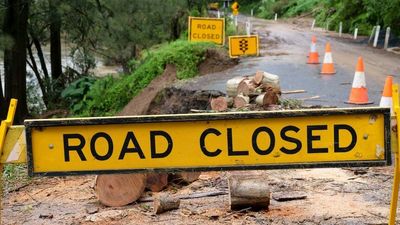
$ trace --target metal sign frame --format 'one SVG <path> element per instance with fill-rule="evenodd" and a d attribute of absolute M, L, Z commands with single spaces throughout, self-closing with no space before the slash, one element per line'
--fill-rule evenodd
<path fill-rule="evenodd" d="M 62 119 L 25 120 L 27 148 L 28 170 L 30 176 L 36 175 L 51 176 L 71 175 L 92 174 L 116 173 L 131 172 L 167 171 L 171 172 L 182 171 L 205 171 L 238 170 L 269 169 L 310 168 L 347 167 L 385 166 L 391 164 L 390 123 L 390 108 L 367 107 L 369 108 L 324 109 L 312 110 L 299 110 L 277 111 L 263 112 L 219 113 L 187 114 L 168 115 L 146 116 L 118 117 L 88 118 Z M 303 163 L 270 164 L 219 166 L 205 166 L 193 168 L 152 168 L 138 169 L 116 170 L 97 170 L 93 171 L 89 170 L 85 171 L 39 172 L 34 171 L 34 161 L 32 147 L 32 129 L 40 130 L 44 128 L 51 127 L 81 126 L 92 125 L 106 125 L 156 123 L 171 122 L 205 121 L 228 120 L 285 118 L 339 115 L 350 115 L 352 114 L 378 114 L 383 116 L 384 130 L 384 158 L 377 160 L 356 161 L 358 160 L 321 162 Z"/>

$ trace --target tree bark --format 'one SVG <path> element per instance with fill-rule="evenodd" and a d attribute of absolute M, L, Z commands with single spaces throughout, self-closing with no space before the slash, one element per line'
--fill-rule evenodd
<path fill-rule="evenodd" d="M 61 46 L 61 39 L 60 35 L 61 25 L 61 18 L 59 12 L 58 14 L 57 6 L 60 3 L 59 0 L 49 0 L 50 12 L 50 48 L 51 68 L 52 82 L 54 82 L 55 87 L 54 87 L 57 92 L 61 92 L 61 90 L 64 86 L 63 82 L 60 79 L 62 75 Z"/>
<path fill-rule="evenodd" d="M 257 209 L 268 209 L 270 202 L 270 193 L 268 184 L 266 182 L 264 177 L 260 176 L 234 175 L 228 178 L 229 196 L 229 200 L 231 209 L 234 210 L 243 208 L 250 207 Z"/>
<path fill-rule="evenodd" d="M 154 203 L 153 207 L 154 211 L 152 211 L 156 214 L 160 214 L 167 211 L 175 209 L 178 209 L 180 205 L 180 199 L 176 197 L 172 197 L 167 195 L 168 194 L 161 194 L 157 196 L 156 196 L 153 203 Z"/>
<path fill-rule="evenodd" d="M 5 94 L 5 101 L 7 105 L 12 97 L 18 99 L 18 105 L 15 116 L 15 122 L 21 124 L 28 115 L 26 91 L 26 59 L 27 37 L 27 25 L 29 10 L 30 0 L 5 0 L 6 8 L 7 6 L 6 13 L 4 20 L 3 29 L 4 34 L 12 38 L 13 42 L 12 46 L 4 51 Z"/>

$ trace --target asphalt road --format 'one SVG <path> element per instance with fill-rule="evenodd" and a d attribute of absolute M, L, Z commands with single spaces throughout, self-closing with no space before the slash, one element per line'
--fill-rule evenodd
<path fill-rule="evenodd" d="M 352 36 L 344 34 L 342 38 L 335 32 L 327 32 L 320 28 L 311 30 L 311 19 L 297 19 L 272 21 L 241 16 L 238 23 L 243 25 L 246 20 L 252 21 L 252 33 L 258 34 L 260 38 L 260 57 L 246 57 L 240 59 L 240 64 L 233 68 L 223 72 L 201 77 L 185 85 L 191 89 L 216 90 L 225 91 L 225 85 L 227 80 L 233 77 L 253 74 L 258 70 L 266 71 L 280 76 L 282 90 L 304 89 L 307 93 L 282 96 L 286 98 L 296 98 L 301 99 L 319 95 L 318 99 L 306 101 L 306 104 L 342 107 L 354 107 L 355 105 L 345 104 L 349 97 L 353 80 L 358 57 L 362 56 L 364 60 L 366 82 L 370 101 L 374 102 L 373 106 L 379 104 L 386 76 L 394 75 L 394 82 L 399 82 L 400 76 L 400 55 L 388 52 L 382 49 L 376 49 L 368 46 L 360 39 L 369 37 L 361 37 L 356 41 L 352 40 Z M 310 65 L 306 63 L 312 35 L 317 36 L 317 49 L 322 63 L 326 41 L 331 43 L 333 59 L 337 73 L 333 75 L 320 75 L 321 64 L 317 65 Z"/>

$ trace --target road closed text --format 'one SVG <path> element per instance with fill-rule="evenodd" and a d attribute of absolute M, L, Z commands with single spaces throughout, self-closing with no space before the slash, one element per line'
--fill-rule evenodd
<path fill-rule="evenodd" d="M 388 161 L 387 116 L 383 114 L 372 114 L 365 113 L 359 114 L 312 116 L 303 116 L 283 118 L 243 118 L 215 119 L 210 120 L 195 115 L 193 120 L 188 114 L 189 122 L 184 120 L 155 122 L 118 124 L 84 125 L 80 123 L 74 126 L 63 126 L 33 127 L 30 132 L 33 167 L 33 172 L 40 173 L 59 173 L 63 171 L 106 171 L 148 169 L 200 168 L 207 169 L 228 167 L 233 168 L 237 166 L 242 167 L 273 166 L 278 169 L 280 164 L 289 169 L 291 164 L 303 165 L 327 163 L 355 163 L 359 161 L 364 164 L 370 162 L 379 162 L 384 163 Z"/>
<path fill-rule="evenodd" d="M 199 136 L 198 148 L 205 157 L 217 157 L 222 154 L 229 156 L 245 156 L 252 152 L 260 156 L 269 156 L 274 150 L 279 151 L 284 154 L 295 154 L 303 149 L 308 154 L 321 154 L 328 153 L 330 144 L 327 142 L 325 147 L 316 147 L 314 143 L 323 141 L 321 138 L 328 135 L 330 140 L 333 140 L 332 152 L 337 153 L 349 152 L 354 148 L 357 142 L 357 135 L 355 131 L 351 126 L 343 124 L 335 124 L 332 129 L 328 129 L 328 125 L 311 125 L 306 127 L 306 137 L 307 141 L 303 144 L 298 134 L 300 128 L 293 126 L 286 126 L 276 132 L 265 126 L 259 127 L 254 130 L 251 135 L 251 139 L 246 143 L 250 144 L 244 149 L 240 149 L 236 148 L 233 128 L 228 128 L 221 130 L 213 128 L 209 128 L 203 131 Z M 168 132 L 159 130 L 155 131 L 151 130 L 148 135 L 150 146 L 143 147 L 139 142 L 133 131 L 128 131 L 124 136 L 123 146 L 115 146 L 112 136 L 104 132 L 97 132 L 87 141 L 80 133 L 63 134 L 63 139 L 64 161 L 67 162 L 71 161 L 70 154 L 77 154 L 80 161 L 87 161 L 88 154 L 96 160 L 104 161 L 109 159 L 114 156 L 118 155 L 118 160 L 124 160 L 126 155 L 130 154 L 139 159 L 153 158 L 152 159 L 169 157 L 173 151 L 174 141 Z M 210 136 L 218 137 L 216 146 L 212 148 L 207 147 L 207 139 L 214 138 Z M 166 143 L 164 148 L 157 148 L 157 141 Z M 340 136 L 350 135 L 350 139 L 342 142 Z M 84 154 L 84 148 L 91 150 Z M 103 142 L 100 146 L 96 142 Z M 177 141 L 182 141 L 179 137 Z M 75 141 L 75 145 L 71 143 Z"/>

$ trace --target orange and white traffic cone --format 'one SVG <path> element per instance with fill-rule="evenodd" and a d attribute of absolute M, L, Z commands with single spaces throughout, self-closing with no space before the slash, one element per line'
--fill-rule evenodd
<path fill-rule="evenodd" d="M 358 62 L 357 64 L 351 91 L 350 93 L 349 100 L 345 103 L 363 105 L 368 104 L 372 104 L 373 102 L 368 101 L 368 91 L 366 87 L 364 65 L 362 57 L 358 57 Z"/>
<path fill-rule="evenodd" d="M 312 36 L 312 40 L 309 54 L 307 64 L 319 64 L 319 55 L 316 48 L 316 37 L 314 36 Z"/>
<path fill-rule="evenodd" d="M 334 67 L 332 55 L 331 51 L 331 47 L 329 42 L 327 42 L 325 51 L 324 60 L 322 65 L 321 74 L 327 74 L 327 75 L 331 74 L 335 74 L 336 72 Z"/>
<path fill-rule="evenodd" d="M 385 83 L 385 84 L 380 102 L 379 106 L 382 107 L 390 107 L 391 111 L 391 115 L 394 116 L 394 114 L 392 104 L 392 90 L 393 76 L 387 76 Z"/>

